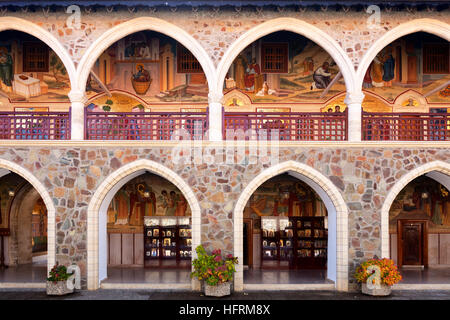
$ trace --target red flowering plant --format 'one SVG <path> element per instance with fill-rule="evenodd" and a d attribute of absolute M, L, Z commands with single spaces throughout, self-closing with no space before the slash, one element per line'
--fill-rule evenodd
<path fill-rule="evenodd" d="M 57 282 L 58 281 L 66 281 L 69 277 L 73 275 L 73 273 L 67 273 L 67 269 L 64 265 L 60 265 L 57 263 L 51 270 L 47 279 L 47 281 Z"/>
<path fill-rule="evenodd" d="M 361 264 L 356 270 L 355 277 L 359 283 L 366 283 L 370 276 L 371 278 L 372 282 L 375 283 L 375 277 L 371 277 L 371 276 L 377 272 L 371 268 L 368 270 L 370 266 L 378 266 L 380 270 L 380 274 L 379 275 L 381 283 L 386 285 L 391 286 L 397 283 L 403 279 L 398 270 L 398 269 L 393 260 L 385 258 L 382 259 L 374 258 L 366 261 Z"/>
<path fill-rule="evenodd" d="M 197 255 L 198 257 L 191 262 L 194 267 L 194 271 L 191 274 L 191 278 L 196 277 L 200 280 L 204 280 L 209 285 L 213 286 L 233 280 L 233 275 L 235 271 L 235 266 L 238 262 L 238 259 L 230 254 L 224 257 L 222 255 L 220 249 L 215 250 L 209 255 L 201 244 L 196 249 Z"/>

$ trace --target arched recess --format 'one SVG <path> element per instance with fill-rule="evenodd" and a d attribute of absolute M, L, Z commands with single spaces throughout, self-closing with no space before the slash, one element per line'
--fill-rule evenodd
<path fill-rule="evenodd" d="M 166 179 L 175 185 L 179 189 L 186 199 L 191 209 L 192 215 L 192 248 L 197 247 L 200 243 L 201 239 L 200 235 L 201 211 L 197 200 L 193 192 L 189 186 L 178 174 L 166 167 L 153 161 L 145 159 L 141 159 L 127 164 L 112 173 L 99 185 L 90 202 L 88 207 L 87 226 L 88 239 L 87 240 L 87 284 L 89 290 L 99 289 L 100 281 L 106 278 L 107 260 L 106 236 L 107 224 L 106 216 L 107 209 L 112 199 L 121 187 L 134 178 L 148 171 L 158 175 Z M 193 289 L 198 289 L 193 283 Z"/>
<path fill-rule="evenodd" d="M 141 17 L 121 23 L 110 29 L 103 34 L 95 41 L 89 47 L 84 54 L 77 68 L 78 84 L 78 92 L 85 92 L 86 83 L 91 69 L 97 59 L 106 49 L 117 41 L 128 35 L 141 31 L 147 30 L 151 30 L 162 33 L 178 41 L 195 56 L 201 65 L 206 76 L 210 92 L 212 92 L 212 84 L 215 83 L 215 70 L 212 62 L 205 50 L 195 39 L 184 30 L 166 21 L 157 18 L 149 17 Z"/>
<path fill-rule="evenodd" d="M 23 32 L 33 36 L 40 40 L 49 46 L 54 52 L 61 60 L 65 67 L 70 79 L 71 88 L 75 87 L 76 82 L 77 84 L 76 69 L 74 63 L 67 51 L 60 42 L 51 34 L 47 31 L 41 27 L 32 22 L 20 18 L 14 17 L 0 17 L 0 31 L 10 30 L 14 30 Z"/>
<path fill-rule="evenodd" d="M 243 261 L 243 215 L 244 209 L 251 196 L 256 190 L 260 186 L 266 181 L 271 178 L 286 172 L 308 184 L 321 198 L 325 205 L 328 211 L 328 248 L 327 277 L 335 282 L 335 288 L 340 291 L 348 291 L 348 210 L 345 202 L 341 194 L 337 188 L 330 180 L 317 170 L 305 164 L 293 161 L 287 161 L 266 169 L 262 172 L 249 183 L 243 191 L 236 204 L 234 211 L 234 255 L 238 257 L 239 261 Z M 237 267 L 234 286 L 235 290 L 239 291 L 243 291 L 243 268 L 241 263 Z"/>
<path fill-rule="evenodd" d="M 353 92 L 355 88 L 355 72 L 353 64 L 341 46 L 329 35 L 320 29 L 310 24 L 298 19 L 292 18 L 279 18 L 267 21 L 247 31 L 236 40 L 230 46 L 225 53 L 217 67 L 217 80 L 215 92 L 222 92 L 225 79 L 227 73 L 234 60 L 239 54 L 243 50 L 250 44 L 264 36 L 279 31 L 290 31 L 301 35 L 313 41 L 327 51 L 339 67 L 345 81 L 347 92 Z"/>
<path fill-rule="evenodd" d="M 406 35 L 418 32 L 426 32 L 440 37 L 450 42 L 450 25 L 444 22 L 438 20 L 425 18 L 426 19 L 417 19 L 402 24 L 392 29 L 379 38 L 369 47 L 359 64 L 356 74 L 356 84 L 359 91 L 362 87 L 364 76 L 371 63 L 379 52 L 392 42 Z"/>
<path fill-rule="evenodd" d="M 15 173 L 19 175 L 32 185 L 39 194 L 43 201 L 47 209 L 48 222 L 47 227 L 48 238 L 47 239 L 47 270 L 49 271 L 55 265 L 56 261 L 56 226 L 55 217 L 56 211 L 52 199 L 43 184 L 30 172 L 26 169 L 8 160 L 0 159 L 0 170 L 7 170 Z"/>
<path fill-rule="evenodd" d="M 393 202 L 397 196 L 411 181 L 420 176 L 426 175 L 442 184 L 446 187 L 450 187 L 450 164 L 439 160 L 437 160 L 423 165 L 407 173 L 392 187 L 386 197 L 381 210 L 381 253 L 382 257 L 390 257 L 389 236 L 389 212 Z"/>

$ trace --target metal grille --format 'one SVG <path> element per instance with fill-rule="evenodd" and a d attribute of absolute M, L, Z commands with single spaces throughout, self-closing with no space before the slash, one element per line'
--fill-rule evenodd
<path fill-rule="evenodd" d="M 70 112 L 33 112 L 13 111 L 11 112 L 0 112 L 0 139 L 33 140 L 70 140 L 70 120 L 71 122 Z"/>
<path fill-rule="evenodd" d="M 89 140 L 196 140 L 209 139 L 204 135 L 208 127 L 208 110 L 205 112 L 104 112 L 92 112 L 85 110 L 85 138 Z"/>
<path fill-rule="evenodd" d="M 271 112 L 225 112 L 224 116 L 223 135 L 224 139 L 229 140 L 279 140 L 302 141 L 332 141 L 347 140 L 348 133 L 347 118 L 347 111 L 340 113 L 319 113 Z"/>
<path fill-rule="evenodd" d="M 363 140 L 372 140 L 427 141 L 448 141 L 450 134 L 450 118 L 448 114 L 426 113 L 374 113 L 362 112 L 362 124 Z"/>

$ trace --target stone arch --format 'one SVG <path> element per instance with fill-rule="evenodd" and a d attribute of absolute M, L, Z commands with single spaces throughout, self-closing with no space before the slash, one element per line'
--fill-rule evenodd
<path fill-rule="evenodd" d="M 433 19 L 425 18 L 423 19 L 417 19 L 401 24 L 387 32 L 373 43 L 366 52 L 360 62 L 356 74 L 356 83 L 358 90 L 361 90 L 365 73 L 371 63 L 375 57 L 381 50 L 394 41 L 406 35 L 418 32 L 426 32 L 440 37 L 450 42 L 450 25 L 444 22 Z"/>
<path fill-rule="evenodd" d="M 389 212 L 393 202 L 397 196 L 403 189 L 407 185 L 416 178 L 423 175 L 430 175 L 430 177 L 447 186 L 443 181 L 439 181 L 443 174 L 450 177 L 450 164 L 439 160 L 427 163 L 412 170 L 406 174 L 391 188 L 386 197 L 381 210 L 381 253 L 382 257 L 390 257 L 389 236 Z M 437 172 L 437 176 L 432 174 Z"/>
<path fill-rule="evenodd" d="M 14 30 L 23 32 L 33 36 L 40 40 L 49 46 L 61 60 L 65 67 L 69 76 L 71 87 L 74 87 L 77 82 L 76 71 L 75 65 L 72 59 L 60 41 L 56 39 L 53 35 L 41 27 L 30 21 L 15 17 L 0 17 L 0 31 L 10 30 Z"/>
<path fill-rule="evenodd" d="M 294 18 L 287 18 L 283 17 L 270 20 L 263 23 L 249 30 L 239 37 L 227 50 L 217 66 L 217 75 L 216 92 L 222 92 L 225 77 L 230 67 L 234 60 L 239 54 L 243 50 L 250 44 L 264 36 L 279 31 L 290 31 L 301 35 L 313 41 L 329 53 L 339 67 L 345 81 L 347 92 L 353 92 L 355 88 L 355 71 L 352 62 L 339 44 L 329 35 L 320 29 L 304 21 Z"/>
<path fill-rule="evenodd" d="M 55 265 L 56 261 L 56 218 L 56 213 L 53 201 L 48 192 L 42 183 L 30 172 L 26 169 L 20 166 L 13 162 L 4 159 L 0 159 L 0 168 L 10 171 L 17 174 L 23 178 L 34 187 L 41 197 L 47 209 L 47 215 L 48 219 L 47 230 L 48 237 L 47 238 L 47 270 L 49 271 Z"/>
<path fill-rule="evenodd" d="M 139 17 L 119 24 L 107 31 L 94 41 L 86 51 L 81 59 L 77 68 L 78 84 L 78 92 L 85 92 L 86 82 L 91 69 L 97 59 L 106 49 L 117 41 L 128 35 L 141 31 L 147 30 L 151 30 L 162 33 L 178 41 L 190 51 L 197 59 L 201 65 L 206 76 L 208 83 L 210 92 L 212 92 L 212 84 L 215 83 L 215 72 L 213 64 L 209 56 L 201 45 L 190 35 L 186 31 L 175 25 L 164 20 L 152 17 Z"/>
<path fill-rule="evenodd" d="M 191 209 L 192 215 L 192 249 L 200 244 L 200 236 L 201 210 L 197 200 L 193 192 L 187 183 L 176 173 L 170 169 L 156 162 L 145 159 L 141 159 L 129 163 L 116 170 L 105 179 L 97 188 L 88 206 L 87 219 L 87 284 L 89 290 L 94 290 L 99 288 L 100 282 L 106 275 L 106 247 L 102 248 L 105 252 L 100 249 L 100 245 L 106 246 L 106 214 L 101 215 L 101 211 L 105 213 L 112 199 L 119 189 L 129 181 L 147 171 L 158 175 L 166 179 L 178 187 L 185 197 Z M 100 242 L 100 234 L 105 236 L 104 243 Z M 193 281 L 193 290 L 195 285 Z"/>
<path fill-rule="evenodd" d="M 334 270 L 330 270 L 332 274 L 328 274 L 329 277 L 334 278 L 336 289 L 340 291 L 348 291 L 348 210 L 345 202 L 341 194 L 337 188 L 330 180 L 317 170 L 305 164 L 290 160 L 271 167 L 263 171 L 250 182 L 245 188 L 237 201 L 234 211 L 234 255 L 238 257 L 239 261 L 243 261 L 243 212 L 245 207 L 251 196 L 256 190 L 260 186 L 269 179 L 278 175 L 288 172 L 297 178 L 305 182 L 317 192 L 324 202 L 329 212 L 329 228 L 328 237 L 332 239 L 335 237 L 334 245 L 335 249 L 331 254 L 332 262 L 328 261 L 328 265 L 335 263 Z M 235 279 L 235 290 L 243 290 L 243 267 L 239 263 Z"/>

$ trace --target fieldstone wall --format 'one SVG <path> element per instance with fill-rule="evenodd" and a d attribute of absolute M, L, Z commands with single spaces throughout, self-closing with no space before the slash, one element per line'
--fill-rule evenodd
<path fill-rule="evenodd" d="M 228 150 L 219 145 L 202 148 L 205 155 L 204 160 L 193 163 L 174 163 L 173 159 L 177 154 L 172 152 L 174 147 L 168 146 L 135 147 L 109 146 L 71 146 L 62 144 L 55 146 L 47 146 L 0 147 L 0 158 L 14 162 L 31 172 L 48 190 L 56 209 L 56 260 L 61 264 L 77 263 L 81 268 L 83 278 L 86 278 L 87 244 L 87 207 L 98 185 L 115 170 L 138 159 L 148 159 L 159 163 L 177 173 L 192 189 L 201 207 L 201 242 L 209 249 L 220 248 L 227 253 L 233 253 L 233 212 L 236 201 L 246 186 L 260 173 L 274 164 L 267 161 L 270 153 L 257 159 L 248 152 L 241 153 L 232 149 Z M 365 145 L 346 147 L 299 147 L 280 144 L 278 151 L 278 163 L 291 160 L 308 165 L 328 177 L 341 193 L 349 209 L 348 225 L 349 235 L 349 273 L 353 273 L 356 264 L 362 260 L 381 254 L 380 235 L 381 208 L 387 193 L 402 176 L 420 166 L 435 160 L 450 162 L 450 150 L 446 148 L 373 147 Z"/>
<path fill-rule="evenodd" d="M 140 17 L 153 17 L 165 20 L 185 30 L 205 48 L 215 65 L 218 64 L 228 47 L 247 31 L 267 21 L 278 18 L 285 17 L 300 19 L 317 27 L 327 33 L 339 43 L 356 66 L 364 54 L 374 41 L 388 31 L 401 24 L 415 19 L 428 18 L 450 23 L 450 15 L 448 10 L 440 11 L 433 9 L 419 11 L 413 8 L 397 9 L 381 9 L 379 23 L 374 29 L 375 17 L 364 10 L 357 11 L 345 8 L 337 9 L 324 7 L 317 9 L 311 7 L 285 8 L 221 8 L 203 7 L 187 9 L 183 8 L 92 8 L 80 7 L 80 29 L 75 28 L 73 24 L 73 10 L 70 14 L 60 8 L 50 10 L 46 8 L 37 8 L 34 12 L 25 9 L 14 11 L 1 11 L 2 16 L 10 16 L 22 18 L 35 23 L 51 33 L 62 43 L 74 61 L 78 63 L 88 47 L 102 34 L 109 29 L 126 21 Z"/>

